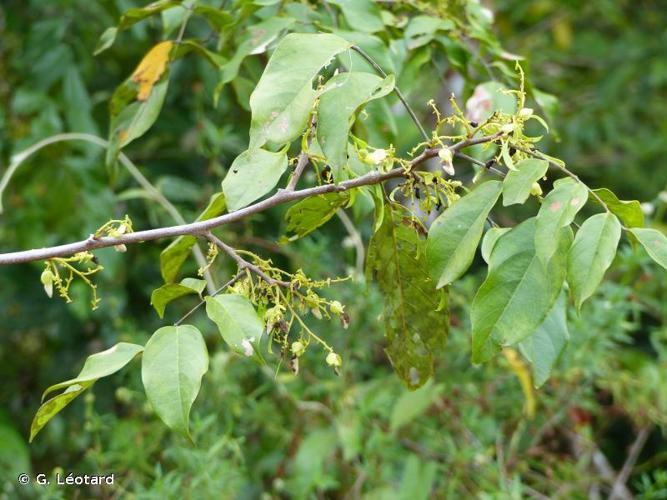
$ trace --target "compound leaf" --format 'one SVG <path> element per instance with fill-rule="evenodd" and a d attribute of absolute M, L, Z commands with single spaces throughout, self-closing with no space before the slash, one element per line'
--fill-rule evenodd
<path fill-rule="evenodd" d="M 503 347 L 519 342 L 531 334 L 543 323 L 559 294 L 565 278 L 567 252 L 572 240 L 572 231 L 568 228 L 560 228 L 556 238 L 558 250 L 545 267 L 536 255 L 535 241 L 536 219 L 530 218 L 499 238 L 490 256 L 489 271 L 486 279 L 479 289 L 473 300 L 471 313 L 472 331 L 472 356 L 475 364 L 488 360 Z"/>

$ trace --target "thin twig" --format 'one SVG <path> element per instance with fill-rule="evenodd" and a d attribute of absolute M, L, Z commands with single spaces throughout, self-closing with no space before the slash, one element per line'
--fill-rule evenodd
<path fill-rule="evenodd" d="M 210 232 L 203 235 L 209 240 L 222 250 L 236 262 L 240 271 L 247 269 L 254 273 L 270 285 L 277 285 L 283 287 L 289 287 L 291 283 L 284 281 L 275 279 L 267 275 L 264 271 L 254 264 L 246 260 L 237 253 L 235 249 L 225 243 Z"/>
<path fill-rule="evenodd" d="M 96 237 L 92 234 L 86 239 L 71 243 L 49 247 L 0 254 L 0 265 L 16 264 L 72 255 L 81 252 L 125 244 L 130 244 L 186 235 L 203 236 L 212 229 L 227 224 L 239 221 L 247 217 L 279 205 L 327 193 L 342 192 L 363 186 L 378 184 L 393 179 L 409 175 L 412 169 L 425 161 L 438 155 L 439 148 L 429 148 L 413 159 L 407 167 L 402 166 L 383 173 L 374 170 L 359 177 L 334 184 L 326 184 L 293 191 L 281 189 L 268 198 L 233 212 L 224 214 L 207 220 L 134 232 L 117 237 Z M 449 149 L 454 151 L 472 144 L 469 140 L 467 144 L 461 143 L 453 145 Z M 486 137 L 486 141 L 495 139 L 496 135 Z M 474 144 L 480 143 L 479 138 Z"/>
<path fill-rule="evenodd" d="M 637 460 L 650 434 L 650 427 L 642 427 L 639 431 L 629 450 L 628 455 L 613 485 L 612 491 L 609 498 L 611 500 L 615 500 L 619 498 L 623 498 L 621 494 L 633 470 Z"/>
<path fill-rule="evenodd" d="M 425 141 L 430 143 L 431 139 L 427 133 L 418 118 L 416 114 L 407 101 L 405 97 L 398 87 L 399 86 L 394 86 L 394 91 L 401 102 L 406 109 L 415 125 L 416 125 Z M 378 63 L 373 60 L 372 57 L 357 45 L 350 47 L 369 63 L 378 74 L 384 78 L 388 77 L 387 76 L 386 72 L 380 67 Z"/>
<path fill-rule="evenodd" d="M 0 180 L 0 215 L 3 211 L 2 195 L 16 171 L 27 159 L 45 147 L 59 142 L 74 141 L 85 141 L 107 149 L 109 145 L 108 141 L 94 135 L 85 133 L 63 133 L 51 136 L 40 141 L 15 155 L 7 170 Z M 118 158 L 119 162 L 126 168 L 129 173 L 149 195 L 155 201 L 172 217 L 177 224 L 183 225 L 187 223 L 178 210 L 141 172 L 125 153 L 121 152 Z M 206 259 L 200 247 L 197 243 L 192 250 L 199 267 L 206 267 Z M 204 274 L 209 293 L 215 290 L 215 281 L 208 269 Z"/>
<path fill-rule="evenodd" d="M 344 226 L 350 238 L 354 244 L 356 252 L 356 269 L 359 277 L 364 275 L 365 247 L 361 235 L 348 215 L 342 209 L 338 209 L 336 214 Z"/>
<path fill-rule="evenodd" d="M 608 214 L 610 210 L 607 205 L 591 188 L 581 181 L 579 177 L 564 166 L 554 161 L 539 151 L 527 149 L 519 146 L 513 145 L 514 148 L 542 160 L 546 161 L 572 178 L 583 185 L 587 190 L 601 205 Z"/>
<path fill-rule="evenodd" d="M 239 272 L 239 273 L 226 283 L 208 295 L 210 298 L 217 295 L 235 283 L 243 274 L 243 272 Z M 204 303 L 205 305 L 205 300 L 201 300 L 201 301 L 174 323 L 174 326 L 178 326 L 186 319 L 199 309 Z"/>

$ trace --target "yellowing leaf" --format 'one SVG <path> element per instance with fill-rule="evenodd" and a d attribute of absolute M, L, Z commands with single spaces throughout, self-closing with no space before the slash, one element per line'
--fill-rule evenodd
<path fill-rule="evenodd" d="M 160 78 L 166 69 L 170 53 L 173 46 L 173 41 L 165 41 L 154 46 L 144 57 L 131 76 L 131 80 L 139 85 L 139 91 L 137 96 L 137 100 L 142 101 L 146 101 L 150 95 L 153 87 Z"/>

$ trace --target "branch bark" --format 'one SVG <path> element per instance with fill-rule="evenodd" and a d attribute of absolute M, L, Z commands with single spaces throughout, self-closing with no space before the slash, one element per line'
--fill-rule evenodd
<path fill-rule="evenodd" d="M 84 240 L 56 246 L 0 254 L 0 265 L 6 265 L 23 263 L 73 255 L 80 252 L 121 245 L 131 244 L 186 235 L 205 237 L 214 228 L 237 221 L 279 205 L 326 193 L 340 192 L 363 186 L 381 183 L 409 175 L 410 171 L 427 160 L 437 156 L 440 148 L 430 148 L 425 150 L 411 161 L 408 168 L 398 167 L 384 173 L 373 171 L 359 177 L 336 184 L 326 184 L 299 190 L 280 189 L 270 197 L 236 211 L 203 221 L 164 227 L 125 234 L 119 237 L 96 237 L 92 234 Z M 493 141 L 498 138 L 498 134 L 467 139 L 448 147 L 454 153 L 470 145 Z"/>

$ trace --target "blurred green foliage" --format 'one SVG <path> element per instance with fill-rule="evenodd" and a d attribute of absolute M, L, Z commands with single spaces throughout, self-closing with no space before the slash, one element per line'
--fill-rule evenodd
<path fill-rule="evenodd" d="M 87 355 L 120 341 L 143 343 L 162 323 L 149 305 L 151 291 L 161 283 L 158 265 L 160 246 L 147 244 L 121 255 L 110 249 L 97 252 L 106 270 L 99 280 L 103 306 L 91 313 L 86 289 L 75 289 L 73 305 L 48 300 L 39 285 L 40 264 L 0 268 L 0 495 L 4 498 L 72 498 L 72 488 L 18 485 L 19 472 L 116 473 L 116 484 L 112 490 L 91 489 L 84 495 L 108 498 L 411 498 L 520 498 L 542 494 L 555 498 L 584 498 L 611 482 L 593 463 L 603 455 L 615 471 L 622 467 L 638 429 L 648 429 L 649 437 L 627 486 L 644 499 L 667 498 L 667 440 L 667 280 L 641 251 L 624 251 L 615 262 L 611 279 L 584 307 L 581 316 L 569 310 L 571 341 L 549 382 L 535 394 L 539 406 L 532 420 L 525 415 L 526 398 L 515 372 L 504 357 L 478 368 L 470 365 L 469 304 L 483 277 L 473 274 L 452 287 L 450 303 L 453 328 L 444 356 L 437 360 L 433 381 L 412 394 L 399 383 L 383 351 L 380 292 L 356 278 L 335 287 L 335 298 L 346 304 L 353 323 L 347 331 L 334 322 L 317 330 L 345 356 L 345 368 L 337 378 L 321 359 L 304 358 L 299 377 L 256 366 L 228 352 L 204 315 L 195 317 L 213 356 L 191 419 L 195 446 L 168 432 L 145 402 L 137 362 L 110 378 L 56 417 L 29 448 L 26 443 L 30 421 L 45 387 L 75 375 Z M 610 186 L 623 198 L 653 199 L 653 224 L 665 224 L 667 170 L 660 166 L 667 150 L 667 66 L 664 59 L 667 14 L 658 1 L 533 2 L 504 0 L 495 3 L 501 40 L 510 51 L 527 56 L 533 83 L 561 100 L 561 110 L 554 115 L 559 139 L 546 150 L 564 158 L 595 186 Z M 162 37 L 162 24 L 156 19 L 133 25 L 106 53 L 92 57 L 99 35 L 136 1 L 6 0 L 0 6 L 0 165 L 7 165 L 12 155 L 51 134 L 74 131 L 105 134 L 108 120 L 107 103 L 114 88 L 130 74 L 147 49 Z M 193 220 L 217 188 L 227 166 L 245 146 L 250 115 L 235 103 L 253 87 L 264 62 L 263 55 L 246 58 L 240 77 L 223 89 L 217 108 L 211 103 L 219 75 L 201 58 L 188 58 L 175 64 L 166 105 L 150 134 L 130 146 L 128 154 L 189 220 Z M 155 227 L 173 222 L 161 207 L 146 201 L 123 170 L 114 179 L 104 167 L 104 151 L 83 143 L 62 143 L 40 151 L 13 179 L 0 220 L 0 251 L 42 246 L 81 237 L 111 218 L 130 213 L 137 227 Z M 335 218 L 326 228 L 288 246 L 278 247 L 283 209 L 228 228 L 228 237 L 294 269 L 304 266 L 314 278 L 354 272 L 355 248 L 345 244 L 346 230 Z M 412 102 L 423 108 L 422 98 L 438 92 L 443 82 L 419 74 L 426 61 L 436 67 L 466 55 L 452 45 L 446 62 L 426 43 L 398 75 Z M 387 121 L 367 129 L 369 140 L 405 147 L 416 141 L 406 115 L 393 119 L 388 105 L 377 102 L 368 107 L 369 120 Z M 167 312 L 167 320 L 175 320 L 196 302 L 187 298 Z M 203 39 L 211 34 L 206 22 L 194 20 L 188 29 Z M 361 226 L 366 241 L 372 228 Z"/>

